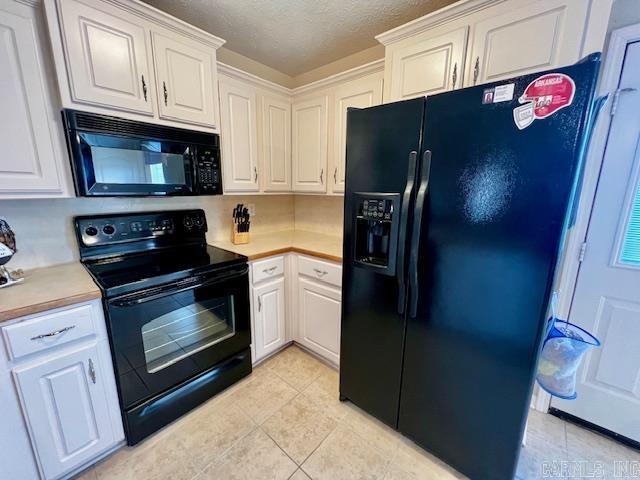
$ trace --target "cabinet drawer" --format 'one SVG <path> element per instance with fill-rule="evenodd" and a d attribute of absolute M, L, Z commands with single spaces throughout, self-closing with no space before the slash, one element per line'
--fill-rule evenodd
<path fill-rule="evenodd" d="M 327 262 L 306 257 L 300 256 L 298 259 L 298 267 L 299 273 L 336 286 L 341 286 L 342 280 L 342 270 L 341 266 Z"/>
<path fill-rule="evenodd" d="M 62 310 L 52 311 L 6 327 L 2 327 L 2 332 L 10 358 L 14 360 L 25 355 L 35 353 L 85 337 L 96 334 L 92 316 L 92 305 L 84 304 Z"/>
<path fill-rule="evenodd" d="M 253 285 L 266 279 L 273 278 L 284 274 L 284 256 L 279 256 L 277 257 L 269 258 L 265 260 L 258 261 L 252 264 Z"/>

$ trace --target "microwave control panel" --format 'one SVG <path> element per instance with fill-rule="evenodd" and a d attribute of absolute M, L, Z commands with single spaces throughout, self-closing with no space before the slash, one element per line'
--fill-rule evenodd
<path fill-rule="evenodd" d="M 196 152 L 196 159 L 195 163 L 196 171 L 196 179 L 197 185 L 196 189 L 198 194 L 217 194 L 222 193 L 221 182 L 221 174 L 219 150 L 211 148 L 199 147 Z"/>

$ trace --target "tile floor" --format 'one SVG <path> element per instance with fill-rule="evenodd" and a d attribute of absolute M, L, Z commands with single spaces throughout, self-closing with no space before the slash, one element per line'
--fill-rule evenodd
<path fill-rule="evenodd" d="M 255 368 L 251 375 L 136 447 L 125 447 L 79 476 L 83 480 L 202 480 L 323 479 L 443 480 L 465 478 L 398 434 L 347 402 L 338 401 L 338 373 L 296 347 L 290 347 Z M 527 443 L 520 460 L 517 479 L 542 479 L 541 466 L 543 461 L 580 460 L 587 468 L 594 462 L 604 462 L 604 474 L 592 478 L 613 478 L 613 460 L 640 460 L 640 453 L 551 416 L 533 412 L 530 417 Z"/>

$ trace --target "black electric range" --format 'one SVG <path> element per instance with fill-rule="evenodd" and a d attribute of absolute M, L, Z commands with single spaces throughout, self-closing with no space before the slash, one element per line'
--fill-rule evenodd
<path fill-rule="evenodd" d="M 80 249 L 81 261 L 101 288 L 127 441 L 133 445 L 251 372 L 249 289 L 247 257 L 206 245 L 207 222 L 203 210 L 173 211 L 75 217 L 75 227 Z"/>

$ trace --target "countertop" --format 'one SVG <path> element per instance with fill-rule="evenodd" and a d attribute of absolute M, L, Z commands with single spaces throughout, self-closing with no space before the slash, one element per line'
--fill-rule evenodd
<path fill-rule="evenodd" d="M 101 292 L 89 274 L 79 262 L 75 262 L 31 270 L 25 272 L 25 279 L 22 283 L 5 288 L 0 289 L 0 322 L 6 321 L 23 316 L 37 313 L 52 309 L 100 298 Z"/>
<path fill-rule="evenodd" d="M 235 245 L 230 240 L 213 242 L 214 246 L 247 256 L 251 260 L 257 259 L 283 253 L 294 252 L 305 254 L 337 262 L 342 262 L 342 237 L 299 230 L 287 230 L 277 232 L 261 234 L 251 234 L 250 243 L 242 245 Z"/>

